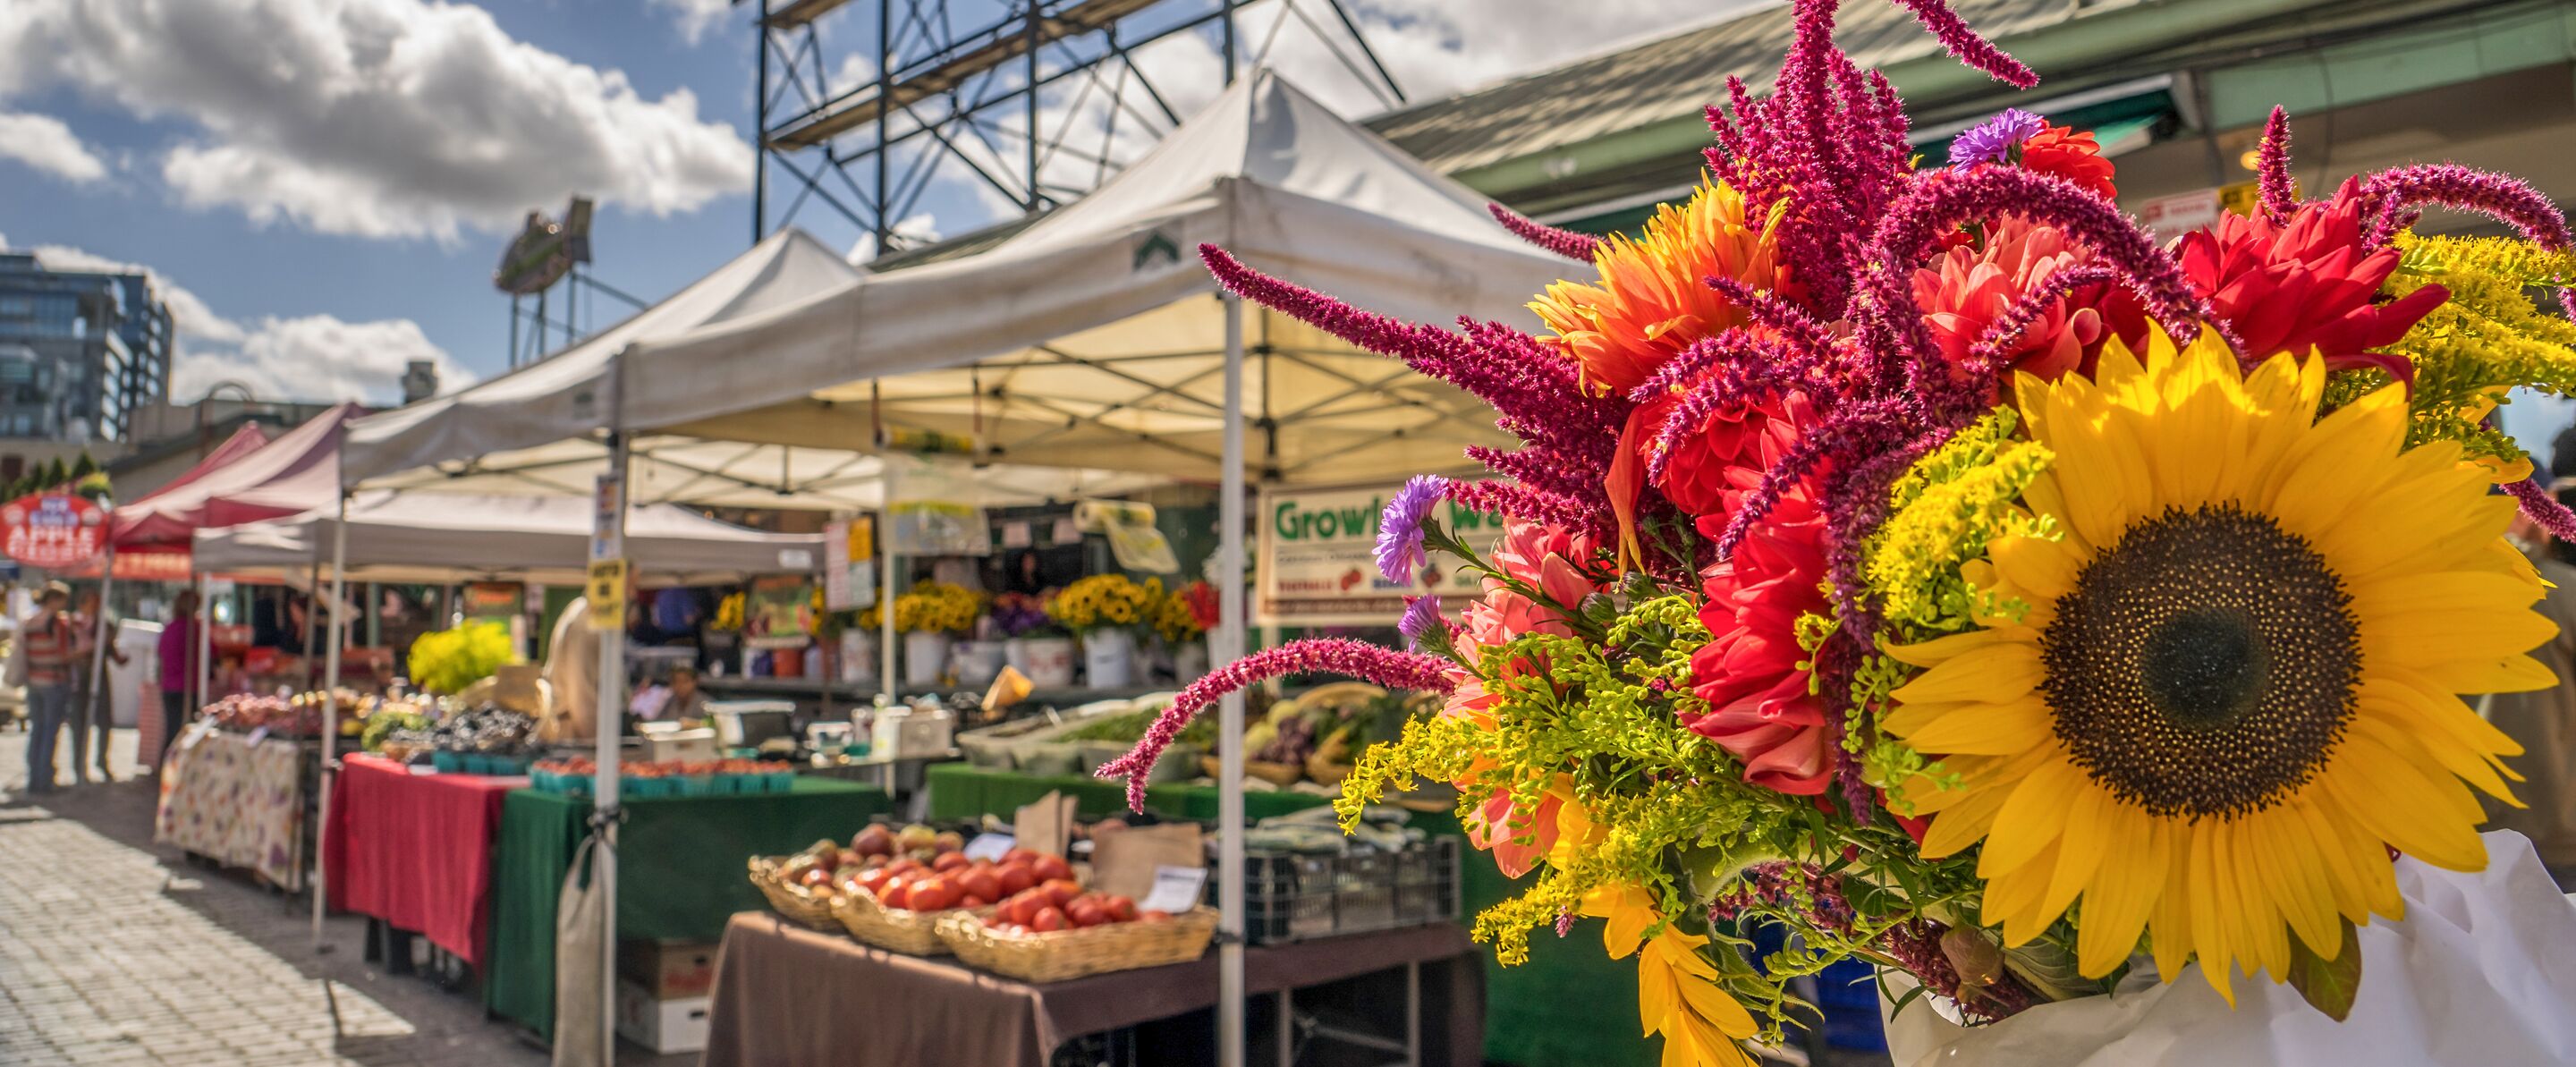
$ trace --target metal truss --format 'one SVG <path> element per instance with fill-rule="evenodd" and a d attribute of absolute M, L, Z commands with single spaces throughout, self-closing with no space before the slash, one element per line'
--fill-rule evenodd
<path fill-rule="evenodd" d="M 1245 40 L 1251 0 L 872 0 L 852 17 L 874 16 L 874 49 L 855 51 L 827 44 L 820 23 L 851 0 L 734 0 L 758 4 L 756 121 L 761 145 L 754 192 L 753 242 L 809 211 L 823 212 L 874 238 L 879 256 L 928 242 L 901 230 L 938 179 L 969 183 L 1030 217 L 1078 197 L 1104 181 L 1184 117 L 1138 58 L 1139 50 L 1179 34 L 1214 35 L 1224 83 L 1231 83 L 1243 56 L 1257 63 L 1289 19 L 1298 20 L 1359 81 L 1391 107 L 1405 98 L 1339 0 L 1264 0 L 1265 37 Z M 873 81 L 835 85 L 833 76 L 855 60 L 866 61 Z"/>

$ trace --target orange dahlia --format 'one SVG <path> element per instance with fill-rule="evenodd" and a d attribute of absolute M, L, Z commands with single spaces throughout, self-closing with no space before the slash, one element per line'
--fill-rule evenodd
<path fill-rule="evenodd" d="M 1559 281 L 1529 305 L 1555 333 L 1551 339 L 1581 365 L 1586 383 L 1621 395 L 1641 384 L 1661 365 L 1696 340 L 1745 321 L 1743 312 L 1704 283 L 1708 277 L 1727 277 L 1757 288 L 1778 288 L 1784 279 L 1776 258 L 1778 229 L 1786 207 L 1785 200 L 1759 219 L 1750 217 L 1744 196 L 1726 184 L 1704 181 L 1685 205 L 1662 205 L 1637 239 L 1615 234 L 1600 241 L 1594 255 L 1598 284 Z"/>

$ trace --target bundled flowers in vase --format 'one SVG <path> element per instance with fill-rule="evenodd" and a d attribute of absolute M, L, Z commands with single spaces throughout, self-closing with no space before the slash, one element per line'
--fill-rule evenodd
<path fill-rule="evenodd" d="M 911 591 L 895 596 L 895 624 L 897 630 L 908 633 L 921 632 L 962 633 L 971 629 L 981 612 L 982 599 L 979 594 L 955 584 L 925 580 L 916 583 Z M 873 631 L 883 625 L 878 606 L 861 610 L 859 620 L 862 629 Z"/>
<path fill-rule="evenodd" d="M 747 594 L 737 589 L 720 599 L 713 617 L 708 624 L 711 631 L 737 633 L 746 626 Z"/>
<path fill-rule="evenodd" d="M 1004 592 L 995 596 L 989 615 L 997 631 L 1005 638 L 1017 638 L 1037 632 L 1054 624 L 1048 613 L 1046 600 L 1038 595 L 1015 592 Z"/>
<path fill-rule="evenodd" d="M 1445 710 L 1362 757 L 1344 786 L 1343 815 L 1425 778 L 1455 785 L 1472 840 L 1527 889 L 1478 917 L 1475 933 L 1515 963 L 1532 932 L 1602 917 L 1610 953 L 1638 956 L 1643 1022 L 1677 1062 L 1747 1063 L 1741 1040 L 1778 1037 L 1798 1007 L 1787 983 L 1847 957 L 1903 971 L 1973 1022 L 2108 989 L 2134 968 L 2215 988 L 2285 980 L 2330 1016 L 2350 1011 L 2361 964 L 2355 928 L 2401 915 L 2393 855 L 2463 872 L 2485 866 L 2479 794 L 2510 802 L 2514 744 L 2461 698 L 2556 684 L 2527 653 L 2552 635 L 2535 570 L 2502 536 L 2517 509 L 2564 538 L 2576 528 L 2490 416 L 2509 388 L 2576 389 L 2576 326 L 2535 309 L 2528 292 L 2576 283 L 2568 229 L 2546 198 L 2514 180 L 2440 164 L 2357 177 L 2317 202 L 2292 193 L 2286 118 L 2276 111 L 2263 141 L 2260 208 L 2161 248 L 2109 202 L 2116 174 L 2090 136 L 2016 110 L 1960 135 L 1947 167 L 1918 168 L 1895 91 L 1833 46 L 1837 0 L 1793 0 L 1797 40 L 1768 96 L 1731 81 L 1699 191 L 1628 239 L 1561 233 L 1495 209 L 1517 233 L 1596 268 L 1599 280 L 1558 284 L 1532 303 L 1551 335 L 1467 320 L 1457 333 L 1376 316 L 1201 250 L 1228 290 L 1484 398 L 1522 446 L 1471 451 L 1503 480 L 1412 483 L 1382 519 L 1381 566 L 1406 577 L 1437 553 L 1482 579 L 1483 593 L 1452 613 L 1425 597 L 1404 612 L 1407 652 L 1334 639 L 1296 642 L 1239 660 L 1186 689 L 1131 754 L 1102 768 L 1138 792 L 1157 751 L 1222 693 L 1280 673 L 1330 671 L 1444 695 Z M 1936 0 L 1899 0 L 1964 63 L 2021 88 L 2037 80 Z M 2435 238 L 2409 228 L 2434 206 L 2493 215 L 2516 237 Z M 1468 545 L 1436 520 L 1438 499 L 1508 516 L 1498 543 Z M 1742 930 L 1785 925 L 1799 946 L 1753 963 Z"/>
<path fill-rule="evenodd" d="M 497 672 L 499 668 L 518 661 L 508 624 L 494 620 L 470 620 L 455 627 L 424 634 L 413 642 L 406 659 L 407 676 L 425 691 L 441 694 L 455 694 Z"/>
<path fill-rule="evenodd" d="M 1166 593 L 1159 578 L 1149 578 L 1145 584 L 1151 597 L 1147 615 L 1152 628 L 1166 643 L 1175 645 L 1197 640 L 1214 626 L 1219 616 L 1218 596 L 1215 588 L 1204 580 L 1193 581 Z"/>
<path fill-rule="evenodd" d="M 1120 574 L 1091 575 L 1075 581 L 1056 594 L 1047 604 L 1046 611 L 1057 623 L 1079 635 L 1102 629 L 1130 629 L 1145 623 L 1154 596 L 1147 587 Z"/>

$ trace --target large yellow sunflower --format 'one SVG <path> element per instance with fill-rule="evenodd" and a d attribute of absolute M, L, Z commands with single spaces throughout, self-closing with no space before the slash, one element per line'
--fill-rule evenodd
<path fill-rule="evenodd" d="M 2532 567 L 2501 538 L 2515 505 L 2450 441 L 2405 448 L 2407 402 L 2393 386 L 2318 418 L 2324 361 L 2275 357 L 2247 374 L 2209 333 L 2182 352 L 2158 334 L 2143 366 L 2115 341 L 2101 356 L 2097 380 L 2019 378 L 2016 392 L 2030 431 L 2057 459 L 2021 498 L 2062 536 L 2000 538 L 1972 577 L 2032 606 L 2021 619 L 1890 651 L 1925 671 L 1899 690 L 1884 726 L 1962 776 L 1954 789 L 1918 777 L 1903 793 L 1934 818 L 1923 851 L 1941 857 L 1982 841 L 1983 917 L 2015 945 L 2031 941 L 2079 898 L 2078 967 L 2089 978 L 2115 970 L 2149 930 L 2157 968 L 2169 982 L 2195 954 L 2208 981 L 2232 1002 L 2230 969 L 2287 977 L 2293 935 L 2325 960 L 2339 953 L 2342 922 L 2402 917 L 2389 848 L 2450 870 L 2478 870 L 2486 863 L 2473 787 L 2511 803 L 2501 758 L 2521 751 L 2456 696 L 2549 687 L 2552 673 L 2524 654 L 2556 632 L 2531 606 L 2543 590 Z"/>

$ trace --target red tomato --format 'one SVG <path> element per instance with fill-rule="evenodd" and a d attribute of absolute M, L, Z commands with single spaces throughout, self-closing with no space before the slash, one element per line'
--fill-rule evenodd
<path fill-rule="evenodd" d="M 856 886 L 872 895 L 878 893 L 894 876 L 885 868 L 879 867 L 866 870 L 855 878 Z"/>
<path fill-rule="evenodd" d="M 912 885 L 909 879 L 904 877 L 897 877 L 889 880 L 877 893 L 876 898 L 880 904 L 889 908 L 902 909 L 910 907 L 910 897 Z"/>
<path fill-rule="evenodd" d="M 807 887 L 822 887 L 828 885 L 834 872 L 834 868 L 818 866 L 809 869 L 799 876 L 798 883 Z"/>
<path fill-rule="evenodd" d="M 1086 899 L 1077 899 L 1065 909 L 1067 917 L 1075 926 L 1087 928 L 1101 925 L 1109 920 L 1108 914 L 1102 906 L 1094 901 Z"/>
<path fill-rule="evenodd" d="M 920 862 L 907 858 L 894 861 L 884 868 L 898 874 L 910 874 L 927 869 Z"/>
<path fill-rule="evenodd" d="M 992 901 L 987 898 L 971 894 L 968 894 L 960 898 L 957 906 L 966 909 L 981 909 L 992 906 Z"/>
<path fill-rule="evenodd" d="M 1061 908 L 1083 893 L 1079 884 L 1068 878 L 1059 878 L 1046 881 L 1039 888 L 1046 892 L 1056 907 Z"/>
<path fill-rule="evenodd" d="M 1112 895 L 1105 898 L 1104 905 L 1115 922 L 1131 922 L 1136 920 L 1138 916 L 1137 908 L 1130 897 Z"/>
<path fill-rule="evenodd" d="M 1063 858 L 1050 855 L 1040 855 L 1031 862 L 1032 874 L 1041 882 L 1059 879 L 1068 879 L 1072 876 L 1070 866 Z"/>
<path fill-rule="evenodd" d="M 972 868 L 957 877 L 962 891 L 969 896 L 982 898 L 987 901 L 997 900 L 1006 895 L 999 876 L 990 868 Z"/>
<path fill-rule="evenodd" d="M 1041 854 L 1029 849 L 1016 847 L 1006 851 L 1001 859 L 1005 865 L 1017 863 L 1026 864 L 1034 861 Z"/>
<path fill-rule="evenodd" d="M 1031 892 L 1023 892 L 1011 896 L 1003 902 L 1000 914 L 1010 923 L 1026 924 L 1033 916 L 1036 910 L 1045 905 L 1046 901 L 1042 894 Z"/>
<path fill-rule="evenodd" d="M 955 906 L 960 896 L 953 884 L 945 877 L 933 876 L 911 886 L 909 905 L 912 910 L 929 912 L 947 910 Z"/>
<path fill-rule="evenodd" d="M 931 866 L 937 871 L 947 872 L 970 866 L 972 862 L 961 852 L 949 852 L 938 855 Z"/>
<path fill-rule="evenodd" d="M 1066 929 L 1069 923 L 1067 916 L 1057 908 L 1051 906 L 1039 910 L 1027 925 L 1035 932 L 1051 932 Z"/>
<path fill-rule="evenodd" d="M 1038 882 L 1028 865 L 1007 863 L 998 869 L 999 887 L 1004 894 L 1016 894 L 1033 886 Z"/>
<path fill-rule="evenodd" d="M 1172 921 L 1172 916 L 1166 911 L 1149 909 L 1138 912 L 1136 921 L 1148 923 L 1162 923 Z"/>

